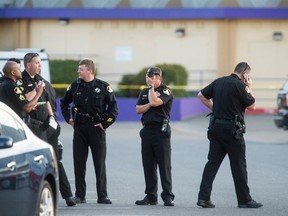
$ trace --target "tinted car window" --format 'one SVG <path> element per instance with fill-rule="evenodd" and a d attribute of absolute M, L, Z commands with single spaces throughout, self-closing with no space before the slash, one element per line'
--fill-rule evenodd
<path fill-rule="evenodd" d="M 0 134 L 8 136 L 12 138 L 14 143 L 22 140 L 26 139 L 26 135 L 23 128 L 20 123 L 5 111 L 4 110 L 0 110 L 0 117 L 1 115 L 0 124 Z"/>

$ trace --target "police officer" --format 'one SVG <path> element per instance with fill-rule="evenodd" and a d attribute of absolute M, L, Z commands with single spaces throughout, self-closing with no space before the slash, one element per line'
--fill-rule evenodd
<path fill-rule="evenodd" d="M 59 173 L 59 188 L 63 199 L 65 199 L 67 206 L 73 206 L 77 204 L 73 198 L 71 188 L 63 165 L 60 159 L 58 148 L 58 137 L 60 134 L 61 128 L 57 121 L 56 108 L 56 94 L 50 83 L 41 77 L 40 73 L 41 69 L 41 59 L 37 53 L 27 53 L 24 57 L 24 63 L 25 69 L 22 73 L 22 77 L 24 89 L 27 97 L 32 97 L 35 93 L 35 85 L 42 82 L 45 89 L 38 101 L 38 106 L 30 112 L 26 118 L 26 123 L 30 128 L 38 137 L 52 145 L 57 158 Z M 54 121 L 54 125 L 50 123 Z"/>
<path fill-rule="evenodd" d="M 46 91 L 44 91 L 38 101 L 37 106 L 27 116 L 25 122 L 33 132 L 36 135 L 43 140 L 47 142 L 47 136 L 46 131 L 49 126 L 50 117 L 54 119 L 53 109 L 52 111 L 51 105 L 49 101 L 49 97 Z M 38 53 L 27 53 L 24 57 L 24 65 L 25 69 L 22 73 L 22 78 L 25 94 L 28 100 L 35 95 L 35 87 L 37 83 L 41 83 L 45 86 L 45 82 L 40 78 L 39 74 L 41 70 L 41 61 L 40 57 Z"/>
<path fill-rule="evenodd" d="M 174 206 L 174 195 L 172 192 L 171 159 L 171 129 L 169 123 L 170 114 L 173 100 L 172 90 L 162 83 L 162 72 L 160 68 L 156 67 L 152 67 L 148 69 L 146 76 L 146 82 L 148 87 L 142 90 L 139 95 L 136 107 L 136 114 L 142 114 L 141 122 L 142 120 L 143 127 L 140 132 L 142 160 L 144 170 L 145 182 L 146 186 L 145 191 L 146 196 L 142 200 L 138 200 L 134 203 L 137 205 L 158 205 L 157 196 L 157 164 L 159 167 L 162 189 L 161 197 L 165 206 Z"/>
<path fill-rule="evenodd" d="M 6 61 L 13 61 L 19 64 L 20 65 L 21 65 L 21 61 L 17 58 L 11 58 Z M 5 76 L 1 71 L 0 73 L 1 77 L 0 78 L 0 84 L 5 80 Z"/>
<path fill-rule="evenodd" d="M 0 87 L 0 101 L 4 102 L 6 104 L 10 107 L 23 119 L 26 113 L 28 113 L 32 111 L 37 104 L 37 102 L 41 95 L 44 89 L 44 87 L 41 83 L 36 85 L 36 89 L 34 97 L 29 100 L 26 99 L 23 86 L 17 81 L 22 79 L 20 63 L 18 63 L 15 61 L 7 61 L 3 68 L 3 72 L 5 76 L 5 78 L 1 84 Z"/>
<path fill-rule="evenodd" d="M 0 78 L 0 84 L 4 81 L 5 77 L 5 76 L 1 71 L 0 73 L 1 77 Z"/>
<path fill-rule="evenodd" d="M 50 143 L 53 147 L 57 158 L 59 174 L 59 187 L 62 198 L 65 199 L 67 206 L 72 206 L 76 205 L 76 203 L 73 197 L 70 184 L 67 177 L 62 161 L 61 162 L 62 158 L 63 144 L 59 141 L 59 137 L 61 130 L 61 128 L 57 120 L 58 118 L 57 114 L 56 93 L 54 89 L 51 84 L 48 81 L 41 77 L 45 83 L 45 90 L 47 93 L 49 97 L 49 101 L 51 105 L 56 123 L 57 123 L 57 126 L 55 125 L 56 128 L 49 126 L 47 130 L 47 137 L 48 143 Z"/>
<path fill-rule="evenodd" d="M 247 181 L 247 177 L 245 145 L 245 141 L 243 135 L 245 132 L 244 114 L 246 109 L 253 111 L 255 108 L 255 99 L 252 93 L 252 80 L 250 76 L 251 67 L 245 62 L 240 62 L 235 68 L 233 73 L 229 76 L 225 76 L 217 79 L 200 91 L 198 95 L 203 104 L 209 108 L 213 113 L 208 130 L 208 138 L 210 142 L 208 157 L 208 161 L 204 169 L 198 197 L 197 205 L 206 208 L 214 208 L 215 206 L 210 199 L 212 189 L 212 185 L 218 170 L 226 154 L 228 154 L 238 202 L 238 208 L 258 208 L 262 206 L 262 204 L 255 201 L 251 198 Z"/>
<path fill-rule="evenodd" d="M 101 80 L 95 78 L 95 66 L 93 60 L 85 59 L 79 62 L 78 69 L 78 79 L 69 86 L 64 96 L 60 101 L 61 110 L 66 122 L 74 127 L 73 146 L 74 171 L 75 177 L 75 187 L 76 185 L 75 199 L 77 203 L 86 203 L 86 184 L 85 180 L 86 168 L 86 163 L 88 155 L 88 148 L 90 147 L 92 154 L 96 178 L 96 185 L 98 198 L 97 203 L 104 204 L 112 204 L 111 200 L 108 198 L 107 191 L 106 168 L 105 162 L 106 158 L 106 128 L 113 124 L 118 114 L 118 109 L 115 96 L 111 87 L 109 84 Z M 72 102 L 74 103 L 75 107 L 69 107 Z"/>

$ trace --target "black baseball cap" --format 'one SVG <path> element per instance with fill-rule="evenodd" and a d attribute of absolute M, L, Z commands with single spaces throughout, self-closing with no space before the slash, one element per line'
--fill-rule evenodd
<path fill-rule="evenodd" d="M 160 77 L 160 72 L 159 68 L 152 67 L 147 70 L 147 75 L 150 76 L 159 75 Z"/>

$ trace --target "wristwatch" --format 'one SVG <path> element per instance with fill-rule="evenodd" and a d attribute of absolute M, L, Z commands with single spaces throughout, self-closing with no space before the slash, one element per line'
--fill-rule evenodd
<path fill-rule="evenodd" d="M 148 87 L 148 89 L 152 89 L 153 87 L 153 85 L 149 84 Z"/>

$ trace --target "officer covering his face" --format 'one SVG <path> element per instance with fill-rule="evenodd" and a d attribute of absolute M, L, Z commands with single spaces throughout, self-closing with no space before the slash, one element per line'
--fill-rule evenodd
<path fill-rule="evenodd" d="M 162 72 L 160 68 L 156 67 L 152 67 L 147 70 L 146 79 L 147 87 L 140 92 L 136 107 L 136 113 L 142 114 L 141 120 L 144 127 L 140 130 L 142 161 L 144 170 L 145 182 L 146 187 L 145 192 L 146 196 L 142 200 L 138 200 L 134 203 L 137 205 L 155 205 L 158 203 L 157 196 L 157 166 L 159 167 L 162 189 L 161 197 L 165 206 L 174 206 L 174 195 L 172 191 L 171 162 L 171 129 L 169 123 L 170 115 L 173 99 L 172 90 L 162 83 Z"/>

